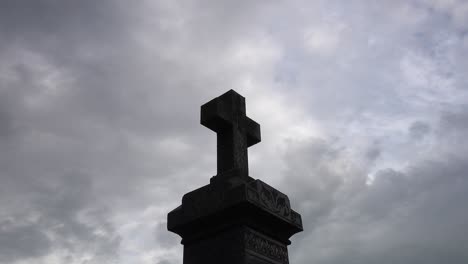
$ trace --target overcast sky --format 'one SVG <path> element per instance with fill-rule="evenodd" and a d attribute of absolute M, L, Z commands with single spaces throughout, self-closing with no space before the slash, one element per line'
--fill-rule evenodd
<path fill-rule="evenodd" d="M 247 98 L 247 114 L 262 126 L 262 142 L 249 149 L 251 176 L 262 180 L 289 195 L 292 207 L 302 215 L 305 231 L 293 237 L 289 251 L 291 264 L 315 264 L 463 264 L 468 262 L 468 4 L 465 0 L 394 0 L 252 1 L 206 0 L 202 1 L 44 0 L 0 0 L 0 263 L 5 264 L 108 264 L 182 264 L 182 247 L 178 236 L 165 230 L 167 213 L 180 204 L 183 194 L 208 183 L 216 171 L 215 134 L 199 124 L 200 105 L 232 88 Z"/>

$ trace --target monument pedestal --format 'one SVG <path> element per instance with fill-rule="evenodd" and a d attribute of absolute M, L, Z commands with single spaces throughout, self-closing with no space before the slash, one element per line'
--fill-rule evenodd
<path fill-rule="evenodd" d="M 233 181 L 226 181 L 224 177 L 217 176 L 212 178 L 211 183 L 185 195 L 182 200 L 182 205 L 169 213 L 168 218 L 168 229 L 180 235 L 184 246 L 184 264 L 205 264 L 209 263 L 242 264 L 264 264 L 269 263 L 284 264 L 288 263 L 288 254 L 287 247 L 290 243 L 289 239 L 293 234 L 302 231 L 302 225 L 301 216 L 291 209 L 288 197 L 260 180 L 255 180 L 249 177 L 229 177 Z"/>
<path fill-rule="evenodd" d="M 246 226 L 241 226 L 228 229 L 207 238 L 191 242 L 184 245 L 184 264 L 216 263 L 233 264 L 266 264 L 273 263 L 277 264 L 288 263 L 288 256 L 286 244 L 281 243 Z"/>

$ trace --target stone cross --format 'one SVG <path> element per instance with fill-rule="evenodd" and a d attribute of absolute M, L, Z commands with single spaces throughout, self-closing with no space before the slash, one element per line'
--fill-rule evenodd
<path fill-rule="evenodd" d="M 246 116 L 245 98 L 232 90 L 231 90 L 201 106 L 201 124 L 217 133 L 217 175 L 221 177 L 231 172 L 238 172 L 240 176 L 248 176 L 248 159 L 247 148 L 261 141 L 260 130 L 260 125 Z"/>

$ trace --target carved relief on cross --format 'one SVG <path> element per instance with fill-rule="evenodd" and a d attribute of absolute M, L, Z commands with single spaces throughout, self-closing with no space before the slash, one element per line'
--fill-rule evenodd
<path fill-rule="evenodd" d="M 260 125 L 246 116 L 245 98 L 234 91 L 231 90 L 201 106 L 201 124 L 217 133 L 217 175 L 221 176 L 233 171 L 239 172 L 241 176 L 248 176 L 248 159 L 247 148 L 261 141 L 260 130 Z"/>

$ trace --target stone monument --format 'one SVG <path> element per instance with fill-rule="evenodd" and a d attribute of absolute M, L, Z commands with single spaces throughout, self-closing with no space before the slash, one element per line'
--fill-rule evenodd
<path fill-rule="evenodd" d="M 217 175 L 212 177 L 209 184 L 184 195 L 182 199 L 182 204 L 168 214 L 168 230 L 181 236 L 184 247 L 183 264 L 289 264 L 287 247 L 290 243 L 289 239 L 293 234 L 303 231 L 301 215 L 291 209 L 288 197 L 284 194 L 263 182 L 250 177 L 248 173 L 248 161 L 247 148 L 261 141 L 259 124 L 246 116 L 245 98 L 231 90 L 201 106 L 201 124 L 217 133 Z"/>

